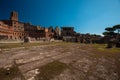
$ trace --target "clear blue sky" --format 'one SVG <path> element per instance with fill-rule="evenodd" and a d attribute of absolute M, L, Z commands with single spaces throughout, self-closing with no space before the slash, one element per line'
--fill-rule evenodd
<path fill-rule="evenodd" d="M 102 34 L 102 32 L 104 32 L 105 27 L 107 27 L 112 26 L 116 24 L 120 24 L 120 0 L 0 0 L 0 19 L 8 19 L 9 17 L 9 13 L 14 10 L 15 12 L 16 10 L 19 14 L 19 20 L 23 22 L 31 22 L 32 24 L 39 25 L 47 27 L 52 25 L 53 26 L 70 26 L 75 27 L 75 31 L 77 32 L 84 33 L 89 33 Z"/>

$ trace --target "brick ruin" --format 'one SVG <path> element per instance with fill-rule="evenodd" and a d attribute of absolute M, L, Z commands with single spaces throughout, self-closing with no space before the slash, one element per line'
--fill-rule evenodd
<path fill-rule="evenodd" d="M 32 41 L 50 41 L 51 39 L 58 40 L 62 40 L 68 42 L 73 42 L 88 43 L 100 43 L 105 41 L 101 40 L 102 38 L 102 37 L 98 35 L 84 34 L 77 33 L 74 31 L 74 27 L 61 27 L 61 30 L 57 25 L 53 30 L 53 27 L 51 26 L 47 28 L 40 26 L 33 25 L 30 23 L 20 22 L 18 18 L 18 13 L 14 11 L 10 13 L 10 19 L 8 20 L 0 20 L 0 41 L 3 40 L 3 41 L 5 40 L 10 41 L 8 40 L 15 41 L 26 41 L 26 39 Z"/>
<path fill-rule="evenodd" d="M 47 40 L 51 38 L 51 35 L 52 37 L 54 33 L 50 30 L 48 29 L 50 28 L 46 28 L 39 26 L 33 25 L 29 23 L 20 22 L 18 18 L 18 13 L 14 11 L 12 13 L 11 11 L 10 18 L 9 20 L 0 20 L 0 40 L 24 40 L 24 39 L 29 37 L 31 40 L 36 40 L 45 39 Z"/>

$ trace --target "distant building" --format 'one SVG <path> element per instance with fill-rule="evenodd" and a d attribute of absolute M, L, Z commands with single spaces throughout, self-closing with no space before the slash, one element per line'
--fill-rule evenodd
<path fill-rule="evenodd" d="M 61 27 L 61 36 L 62 36 L 64 41 L 71 42 L 75 42 L 76 38 L 76 36 L 75 38 L 76 32 L 74 31 L 74 27 Z"/>
<path fill-rule="evenodd" d="M 44 28 L 40 26 L 33 25 L 29 23 L 20 22 L 18 18 L 18 13 L 14 11 L 12 13 L 11 11 L 10 18 L 9 20 L 0 20 L 0 40 L 23 40 L 27 37 L 28 37 L 32 40 L 40 40 L 42 38 L 49 39 L 51 34 L 53 33 L 47 28 Z"/>
<path fill-rule="evenodd" d="M 61 38 L 61 29 L 57 26 L 56 25 L 54 32 L 55 35 L 54 36 L 55 39 L 60 40 Z"/>
<path fill-rule="evenodd" d="M 74 28 L 75 27 L 61 27 L 61 35 L 64 36 L 74 36 L 75 33 Z"/>

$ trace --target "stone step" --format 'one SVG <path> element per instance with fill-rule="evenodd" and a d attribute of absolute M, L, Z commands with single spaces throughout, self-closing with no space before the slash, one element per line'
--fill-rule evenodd
<path fill-rule="evenodd" d="M 19 67 L 22 73 L 26 73 L 26 72 L 39 67 L 51 62 L 55 60 L 60 60 L 58 59 L 64 58 L 71 55 L 70 51 L 69 53 L 64 53 L 60 54 L 52 55 L 48 57 L 43 58 L 45 59 L 40 59 L 35 61 L 24 64 L 20 66 Z"/>
<path fill-rule="evenodd" d="M 28 55 L 22 56 L 21 57 L 16 59 L 16 63 L 19 64 L 23 64 L 35 61 L 42 59 L 41 60 L 47 57 L 56 56 L 54 55 L 58 55 L 60 54 L 55 52 L 55 53 L 50 52 L 48 53 L 32 53 Z"/>
<path fill-rule="evenodd" d="M 39 60 L 27 63 L 23 65 L 19 66 L 19 70 L 20 69 L 22 73 L 26 73 L 26 72 L 34 69 L 44 65 L 48 63 L 54 61 L 52 59 L 48 58 L 47 59 Z"/>

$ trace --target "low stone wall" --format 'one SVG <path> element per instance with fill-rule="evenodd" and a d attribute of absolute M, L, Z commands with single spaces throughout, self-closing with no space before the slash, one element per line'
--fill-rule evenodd
<path fill-rule="evenodd" d="M 0 41 L 0 43 L 23 43 L 25 41 L 9 41 L 3 40 L 5 41 Z"/>
<path fill-rule="evenodd" d="M 29 43 L 38 43 L 51 42 L 62 42 L 62 40 L 52 40 L 48 41 L 40 40 L 38 41 L 29 41 Z M 18 40 L 15 41 L 13 40 L 14 41 L 10 40 L 12 41 L 7 40 L 4 40 L 0 41 L 0 43 L 24 43 L 24 41 Z"/>

